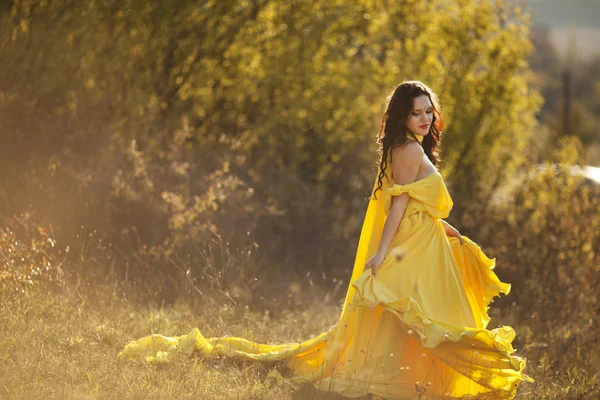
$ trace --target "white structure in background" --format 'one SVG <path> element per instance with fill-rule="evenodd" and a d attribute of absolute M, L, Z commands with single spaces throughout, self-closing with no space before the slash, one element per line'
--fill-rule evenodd
<path fill-rule="evenodd" d="M 498 188 L 492 197 L 491 203 L 496 205 L 513 201 L 514 191 L 522 185 L 525 178 L 525 173 L 519 174 L 513 179 Z M 600 167 L 590 166 L 583 166 L 574 165 L 570 166 L 561 166 L 570 170 L 571 176 L 578 176 L 583 178 L 582 184 L 595 185 L 600 185 Z M 560 164 L 537 164 L 535 174 L 540 174 L 545 172 L 550 168 L 556 170 L 559 168 Z"/>

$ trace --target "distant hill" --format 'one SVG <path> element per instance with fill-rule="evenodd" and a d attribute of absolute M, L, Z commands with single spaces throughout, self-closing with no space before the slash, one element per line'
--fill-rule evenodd
<path fill-rule="evenodd" d="M 535 11 L 532 19 L 534 23 L 551 27 L 561 27 L 566 26 L 572 21 L 579 27 L 596 28 L 600 29 L 600 0 L 525 0 L 526 4 Z"/>
<path fill-rule="evenodd" d="M 532 22 L 537 25 L 545 26 L 550 28 L 550 36 L 562 58 L 567 55 L 569 24 L 574 27 L 576 42 L 576 50 L 575 55 L 576 59 L 586 59 L 600 55 L 600 21 L 600 0 L 516 0 L 517 3 L 525 4 L 532 12 Z"/>

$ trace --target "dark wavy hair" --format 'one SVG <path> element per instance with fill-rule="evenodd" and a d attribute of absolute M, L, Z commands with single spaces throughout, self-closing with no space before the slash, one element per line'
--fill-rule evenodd
<path fill-rule="evenodd" d="M 426 154 L 436 168 L 439 162 L 439 153 L 438 149 L 444 124 L 438 97 L 428 86 L 418 81 L 405 81 L 398 85 L 392 94 L 386 98 L 386 109 L 381 120 L 381 127 L 377 137 L 377 143 L 381 145 L 377 151 L 379 155 L 378 160 L 380 171 L 378 178 L 378 185 L 372 194 L 377 199 L 376 192 L 381 189 L 383 177 L 389 178 L 385 172 L 387 165 L 387 155 L 390 154 L 390 162 L 392 156 L 391 150 L 396 147 L 406 145 L 409 135 L 416 140 L 415 134 L 409 130 L 406 124 L 413 109 L 413 99 L 421 95 L 427 95 L 433 107 L 433 120 L 428 134 L 424 136 L 422 143 L 423 148 Z"/>

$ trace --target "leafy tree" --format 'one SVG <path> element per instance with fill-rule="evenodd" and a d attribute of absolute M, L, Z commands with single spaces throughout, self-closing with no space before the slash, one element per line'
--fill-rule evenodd
<path fill-rule="evenodd" d="M 12 128 L 1 135 L 18 143 L 17 176 L 29 176 L 32 166 L 41 185 L 46 185 L 46 195 L 27 202 L 6 185 L 2 196 L 17 210 L 22 203 L 45 209 L 44 215 L 65 215 L 48 204 L 67 204 L 87 195 L 92 205 L 75 214 L 69 224 L 79 230 L 79 220 L 112 201 L 105 187 L 123 163 L 128 142 L 134 139 L 149 163 L 161 159 L 185 117 L 190 128 L 181 158 L 197 162 L 187 190 L 195 193 L 202 189 L 192 183 L 228 160 L 234 173 L 255 189 L 257 204 L 271 204 L 273 212 L 266 212 L 256 226 L 261 236 L 277 234 L 270 250 L 282 257 L 294 252 L 296 261 L 314 264 L 314 254 L 304 248 L 340 249 L 346 254 L 345 265 L 351 260 L 345 238 L 356 236 L 373 179 L 377 134 L 386 96 L 403 80 L 422 79 L 440 95 L 447 124 L 442 151 L 443 167 L 457 203 L 453 217 L 457 220 L 475 205 L 485 204 L 497 185 L 524 161 L 521 152 L 536 125 L 534 116 L 540 104 L 540 96 L 530 89 L 527 58 L 532 46 L 527 38 L 529 16 L 511 2 L 493 1 L 330 1 L 183 1 L 177 3 L 128 0 L 120 2 L 16 1 L 2 14 L 1 67 L 6 72 L 0 80 L 3 101 L 0 116 Z M 90 220 L 104 222 L 105 210 Z M 47 179 L 49 165 L 54 177 Z M 90 197 L 90 184 L 97 189 Z"/>

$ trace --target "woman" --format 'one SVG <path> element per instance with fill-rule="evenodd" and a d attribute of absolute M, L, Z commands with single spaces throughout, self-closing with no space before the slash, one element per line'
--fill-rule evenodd
<path fill-rule="evenodd" d="M 510 293 L 510 284 L 500 282 L 493 270 L 496 262 L 488 258 L 477 245 L 442 219 L 448 216 L 453 203 L 437 169 L 437 148 L 444 125 L 437 97 L 425 84 L 409 80 L 399 85 L 390 98 L 382 120 L 378 141 L 382 146 L 378 172 L 363 225 L 351 279 L 340 318 L 329 330 L 306 342 L 275 345 L 260 344 L 234 337 L 204 338 L 197 328 L 187 335 L 176 337 L 152 335 L 130 343 L 118 356 L 122 359 L 137 358 L 152 362 L 171 360 L 179 354 L 190 354 L 197 351 L 206 357 L 221 355 L 263 362 L 283 361 L 292 370 L 294 382 L 309 382 L 319 389 L 338 392 L 351 398 L 373 393 L 387 399 L 432 398 L 453 398 L 512 399 L 521 380 L 534 381 L 524 373 L 526 359 L 513 355 L 512 342 L 516 334 L 510 326 L 486 330 L 489 319 L 487 309 L 494 296 Z"/>

